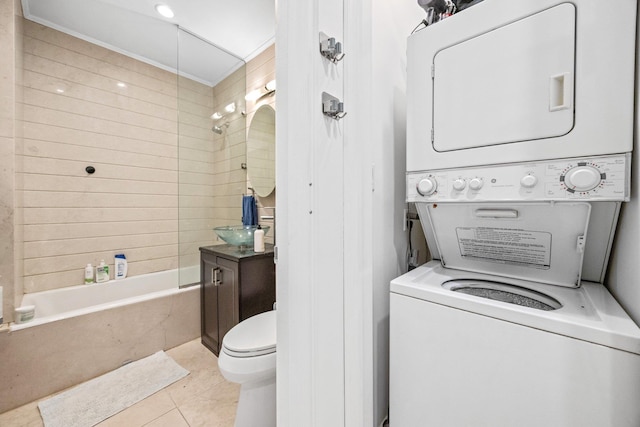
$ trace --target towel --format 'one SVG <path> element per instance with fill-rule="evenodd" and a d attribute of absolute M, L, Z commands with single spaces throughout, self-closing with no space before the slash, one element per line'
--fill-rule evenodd
<path fill-rule="evenodd" d="M 242 221 L 243 225 L 257 225 L 258 221 L 257 206 L 255 198 L 252 196 L 243 196 L 243 202 L 242 206 L 243 208 Z"/>

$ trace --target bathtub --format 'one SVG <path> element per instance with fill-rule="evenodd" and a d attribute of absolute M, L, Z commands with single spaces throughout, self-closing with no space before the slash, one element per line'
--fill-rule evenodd
<path fill-rule="evenodd" d="M 24 295 L 21 305 L 23 307 L 31 305 L 35 306 L 35 318 L 31 321 L 22 324 L 12 323 L 10 327 L 11 332 L 55 321 L 80 316 L 97 311 L 114 308 L 188 291 L 188 288 L 178 289 L 179 274 L 178 269 L 165 271 L 130 277 L 119 280 L 112 280 L 108 282 L 74 286 Z"/>
<path fill-rule="evenodd" d="M 25 295 L 21 305 L 35 305 L 35 319 L 26 323 L 10 325 L 9 332 L 0 334 L 0 376 L 4 380 L 0 391 L 0 413 L 77 384 L 159 351 L 169 349 L 200 337 L 200 286 L 178 288 L 178 270 L 170 270 L 96 284 L 75 286 Z"/>

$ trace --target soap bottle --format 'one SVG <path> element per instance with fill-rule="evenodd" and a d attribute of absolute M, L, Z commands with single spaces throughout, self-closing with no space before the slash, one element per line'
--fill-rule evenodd
<path fill-rule="evenodd" d="M 116 254 L 114 258 L 114 279 L 118 280 L 119 279 L 123 279 L 126 277 L 128 268 L 126 259 L 125 254 Z"/>
<path fill-rule="evenodd" d="M 84 283 L 86 284 L 90 284 L 94 283 L 94 271 L 93 267 L 89 262 L 85 268 L 84 279 Z"/>
<path fill-rule="evenodd" d="M 109 281 L 110 276 L 109 273 L 109 266 L 105 264 L 104 260 L 101 260 L 100 264 L 96 269 L 96 281 L 97 283 L 101 283 Z"/>
<path fill-rule="evenodd" d="M 264 231 L 261 227 L 262 226 L 258 225 L 257 228 L 254 233 L 254 252 L 258 253 L 265 252 Z"/>

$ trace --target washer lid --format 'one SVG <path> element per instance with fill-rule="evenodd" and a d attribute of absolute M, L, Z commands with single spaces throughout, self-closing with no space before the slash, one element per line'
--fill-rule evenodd
<path fill-rule="evenodd" d="M 442 265 L 450 268 L 497 275 L 568 287 L 579 287 L 591 206 L 587 203 L 479 203 L 436 204 L 420 204 L 418 212 L 427 216 L 431 224 Z"/>
<path fill-rule="evenodd" d="M 223 350 L 228 354 L 237 357 L 248 357 L 272 353 L 276 351 L 276 311 L 274 310 L 253 316 L 241 322 L 230 330 L 223 338 Z"/>

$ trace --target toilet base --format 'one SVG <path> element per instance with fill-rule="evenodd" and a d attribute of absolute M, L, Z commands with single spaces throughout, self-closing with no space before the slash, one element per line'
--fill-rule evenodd
<path fill-rule="evenodd" d="M 274 375 L 273 377 L 262 381 L 245 383 L 241 385 L 240 394 L 236 414 L 235 427 L 276 427 L 276 379 Z"/>

